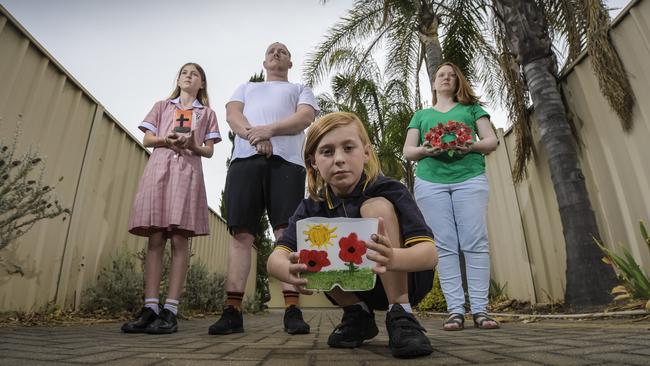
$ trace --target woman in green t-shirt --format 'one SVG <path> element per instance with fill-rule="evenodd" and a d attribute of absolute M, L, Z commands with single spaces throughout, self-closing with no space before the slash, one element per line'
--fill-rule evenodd
<path fill-rule="evenodd" d="M 433 233 L 439 253 L 438 269 L 441 286 L 447 303 L 449 315 L 443 325 L 443 330 L 459 330 L 464 328 L 465 300 L 462 282 L 459 255 L 462 250 L 465 258 L 470 306 L 475 326 L 484 329 L 499 328 L 498 323 L 486 314 L 490 274 L 490 265 L 486 220 L 488 196 L 488 183 L 485 173 L 484 155 L 496 150 L 497 140 L 487 113 L 481 106 L 478 98 L 458 67 L 447 61 L 438 67 L 433 85 L 432 108 L 417 111 L 409 124 L 404 147 L 404 155 L 408 160 L 417 161 L 415 188 L 415 196 L 417 203 Z M 456 131 L 467 131 L 471 138 L 467 141 L 452 129 L 446 129 L 443 135 L 435 137 L 430 134 L 432 142 L 425 144 L 425 137 L 430 130 L 440 124 L 447 125 L 449 121 L 455 121 Z"/>

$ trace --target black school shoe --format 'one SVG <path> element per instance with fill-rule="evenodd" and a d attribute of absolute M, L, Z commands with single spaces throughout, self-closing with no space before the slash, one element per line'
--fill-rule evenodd
<path fill-rule="evenodd" d="M 148 326 L 156 320 L 158 316 L 152 309 L 147 307 L 143 307 L 136 316 L 135 319 L 123 324 L 120 330 L 125 333 L 146 333 Z"/>
<path fill-rule="evenodd" d="M 235 333 L 239 333 L 244 332 L 243 323 L 243 318 L 242 313 L 232 306 L 230 305 L 225 307 L 221 316 L 219 320 L 209 327 L 208 333 L 211 335 L 221 335 Z"/>
<path fill-rule="evenodd" d="M 283 318 L 284 330 L 289 334 L 308 334 L 310 331 L 310 327 L 304 320 L 300 309 L 294 305 L 291 305 L 285 309 L 284 320 Z"/>
<path fill-rule="evenodd" d="M 433 350 L 429 340 L 425 335 L 426 330 L 421 326 L 413 314 L 406 312 L 399 304 L 395 304 L 387 314 L 386 319 L 386 325 L 389 336 L 389 347 L 393 356 L 400 358 L 408 358 L 429 355 Z"/>
<path fill-rule="evenodd" d="M 146 333 L 151 334 L 170 334 L 178 331 L 176 315 L 167 309 L 163 309 L 160 313 L 157 319 L 156 319 L 146 328 Z"/>
<path fill-rule="evenodd" d="M 378 329 L 376 325 L 373 312 L 367 313 L 359 304 L 343 307 L 344 313 L 340 324 L 338 324 L 328 338 L 328 346 L 336 348 L 353 348 L 358 347 L 366 340 L 374 338 L 378 333 Z"/>

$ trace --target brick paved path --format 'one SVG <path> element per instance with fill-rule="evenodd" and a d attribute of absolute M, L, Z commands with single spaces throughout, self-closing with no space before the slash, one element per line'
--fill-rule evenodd
<path fill-rule="evenodd" d="M 484 331 L 468 328 L 459 332 L 445 332 L 440 329 L 441 319 L 427 319 L 423 321 L 435 350 L 431 356 L 412 360 L 398 360 L 391 357 L 387 347 L 388 340 L 384 325 L 385 312 L 376 313 L 380 334 L 361 348 L 350 350 L 331 349 L 326 344 L 328 335 L 340 319 L 340 311 L 328 310 L 307 310 L 305 316 L 312 328 L 311 334 L 290 336 L 281 330 L 282 313 L 276 310 L 265 314 L 245 317 L 246 333 L 226 336 L 208 336 L 207 329 L 215 318 L 181 321 L 179 333 L 165 336 L 120 334 L 118 324 L 79 325 L 63 327 L 24 327 L 0 328 L 0 365 L 59 365 L 92 364 L 135 365 L 276 365 L 281 366 L 304 365 L 465 365 L 469 364 L 522 365 L 650 365 L 650 321 L 633 322 L 629 319 L 602 321 L 544 321 L 533 323 L 504 323 L 502 329 L 495 331 Z"/>

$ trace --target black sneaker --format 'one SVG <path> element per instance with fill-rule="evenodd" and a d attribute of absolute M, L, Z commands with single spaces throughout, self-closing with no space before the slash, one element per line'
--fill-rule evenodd
<path fill-rule="evenodd" d="M 177 332 L 177 322 L 176 315 L 167 309 L 163 309 L 160 313 L 157 319 L 156 319 L 147 327 L 146 332 L 149 334 L 169 334 Z"/>
<path fill-rule="evenodd" d="M 243 320 L 242 313 L 232 306 L 230 305 L 225 307 L 220 319 L 209 327 L 208 333 L 211 335 L 218 335 L 236 333 L 240 333 L 244 331 L 243 324 Z"/>
<path fill-rule="evenodd" d="M 422 327 L 416 319 L 413 314 L 406 312 L 399 304 L 395 304 L 387 314 L 386 321 L 386 325 L 389 336 L 389 347 L 394 357 L 403 358 L 417 357 L 431 354 L 433 350 L 429 340 L 425 335 L 426 330 Z"/>
<path fill-rule="evenodd" d="M 344 313 L 340 324 L 338 324 L 328 338 L 328 346 L 338 348 L 353 348 L 358 347 L 366 340 L 374 338 L 378 333 L 378 329 L 376 325 L 373 312 L 367 313 L 359 304 L 343 307 Z"/>
<path fill-rule="evenodd" d="M 145 333 L 148 326 L 157 319 L 158 315 L 150 308 L 146 307 L 143 307 L 136 316 L 135 319 L 123 324 L 120 331 L 127 333 Z"/>
<path fill-rule="evenodd" d="M 291 305 L 285 309 L 284 319 L 283 322 L 284 326 L 284 330 L 289 334 L 308 334 L 310 331 L 310 326 L 304 321 L 301 310 L 295 305 Z"/>

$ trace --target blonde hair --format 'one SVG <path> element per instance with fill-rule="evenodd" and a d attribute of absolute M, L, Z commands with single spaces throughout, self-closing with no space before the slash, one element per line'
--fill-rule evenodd
<path fill-rule="evenodd" d="M 203 83 L 203 87 L 199 90 L 196 97 L 199 102 L 204 106 L 209 107 L 209 100 L 207 88 L 208 88 L 208 84 L 205 72 L 201 66 L 196 63 L 188 62 L 181 67 L 177 74 L 175 81 L 176 86 L 175 87 L 167 99 L 174 99 L 180 96 L 181 89 L 178 85 L 178 81 L 184 68 L 187 66 L 194 66 L 198 70 L 201 77 Z"/>
<path fill-rule="evenodd" d="M 352 125 L 357 127 L 359 137 L 363 145 L 369 147 L 370 155 L 369 160 L 364 166 L 364 172 L 366 175 L 366 181 L 371 182 L 375 180 L 379 174 L 380 170 L 379 161 L 370 141 L 368 134 L 362 122 L 355 114 L 347 112 L 334 112 L 326 115 L 318 119 L 313 125 L 309 127 L 306 138 L 304 153 L 304 158 L 307 175 L 307 185 L 309 197 L 316 201 L 323 201 L 327 187 L 327 183 L 314 167 L 311 165 L 315 163 L 315 153 L 320 142 L 325 135 L 337 128 Z"/>
<path fill-rule="evenodd" d="M 444 66 L 450 66 L 453 70 L 456 75 L 457 79 L 456 88 L 454 95 L 454 101 L 465 105 L 478 104 L 482 104 L 476 94 L 471 87 L 469 83 L 460 69 L 460 68 L 451 62 L 444 62 L 437 67 L 435 75 L 437 75 L 437 72 Z M 433 90 L 432 101 L 432 105 L 436 106 L 437 98 L 435 90 Z"/>

